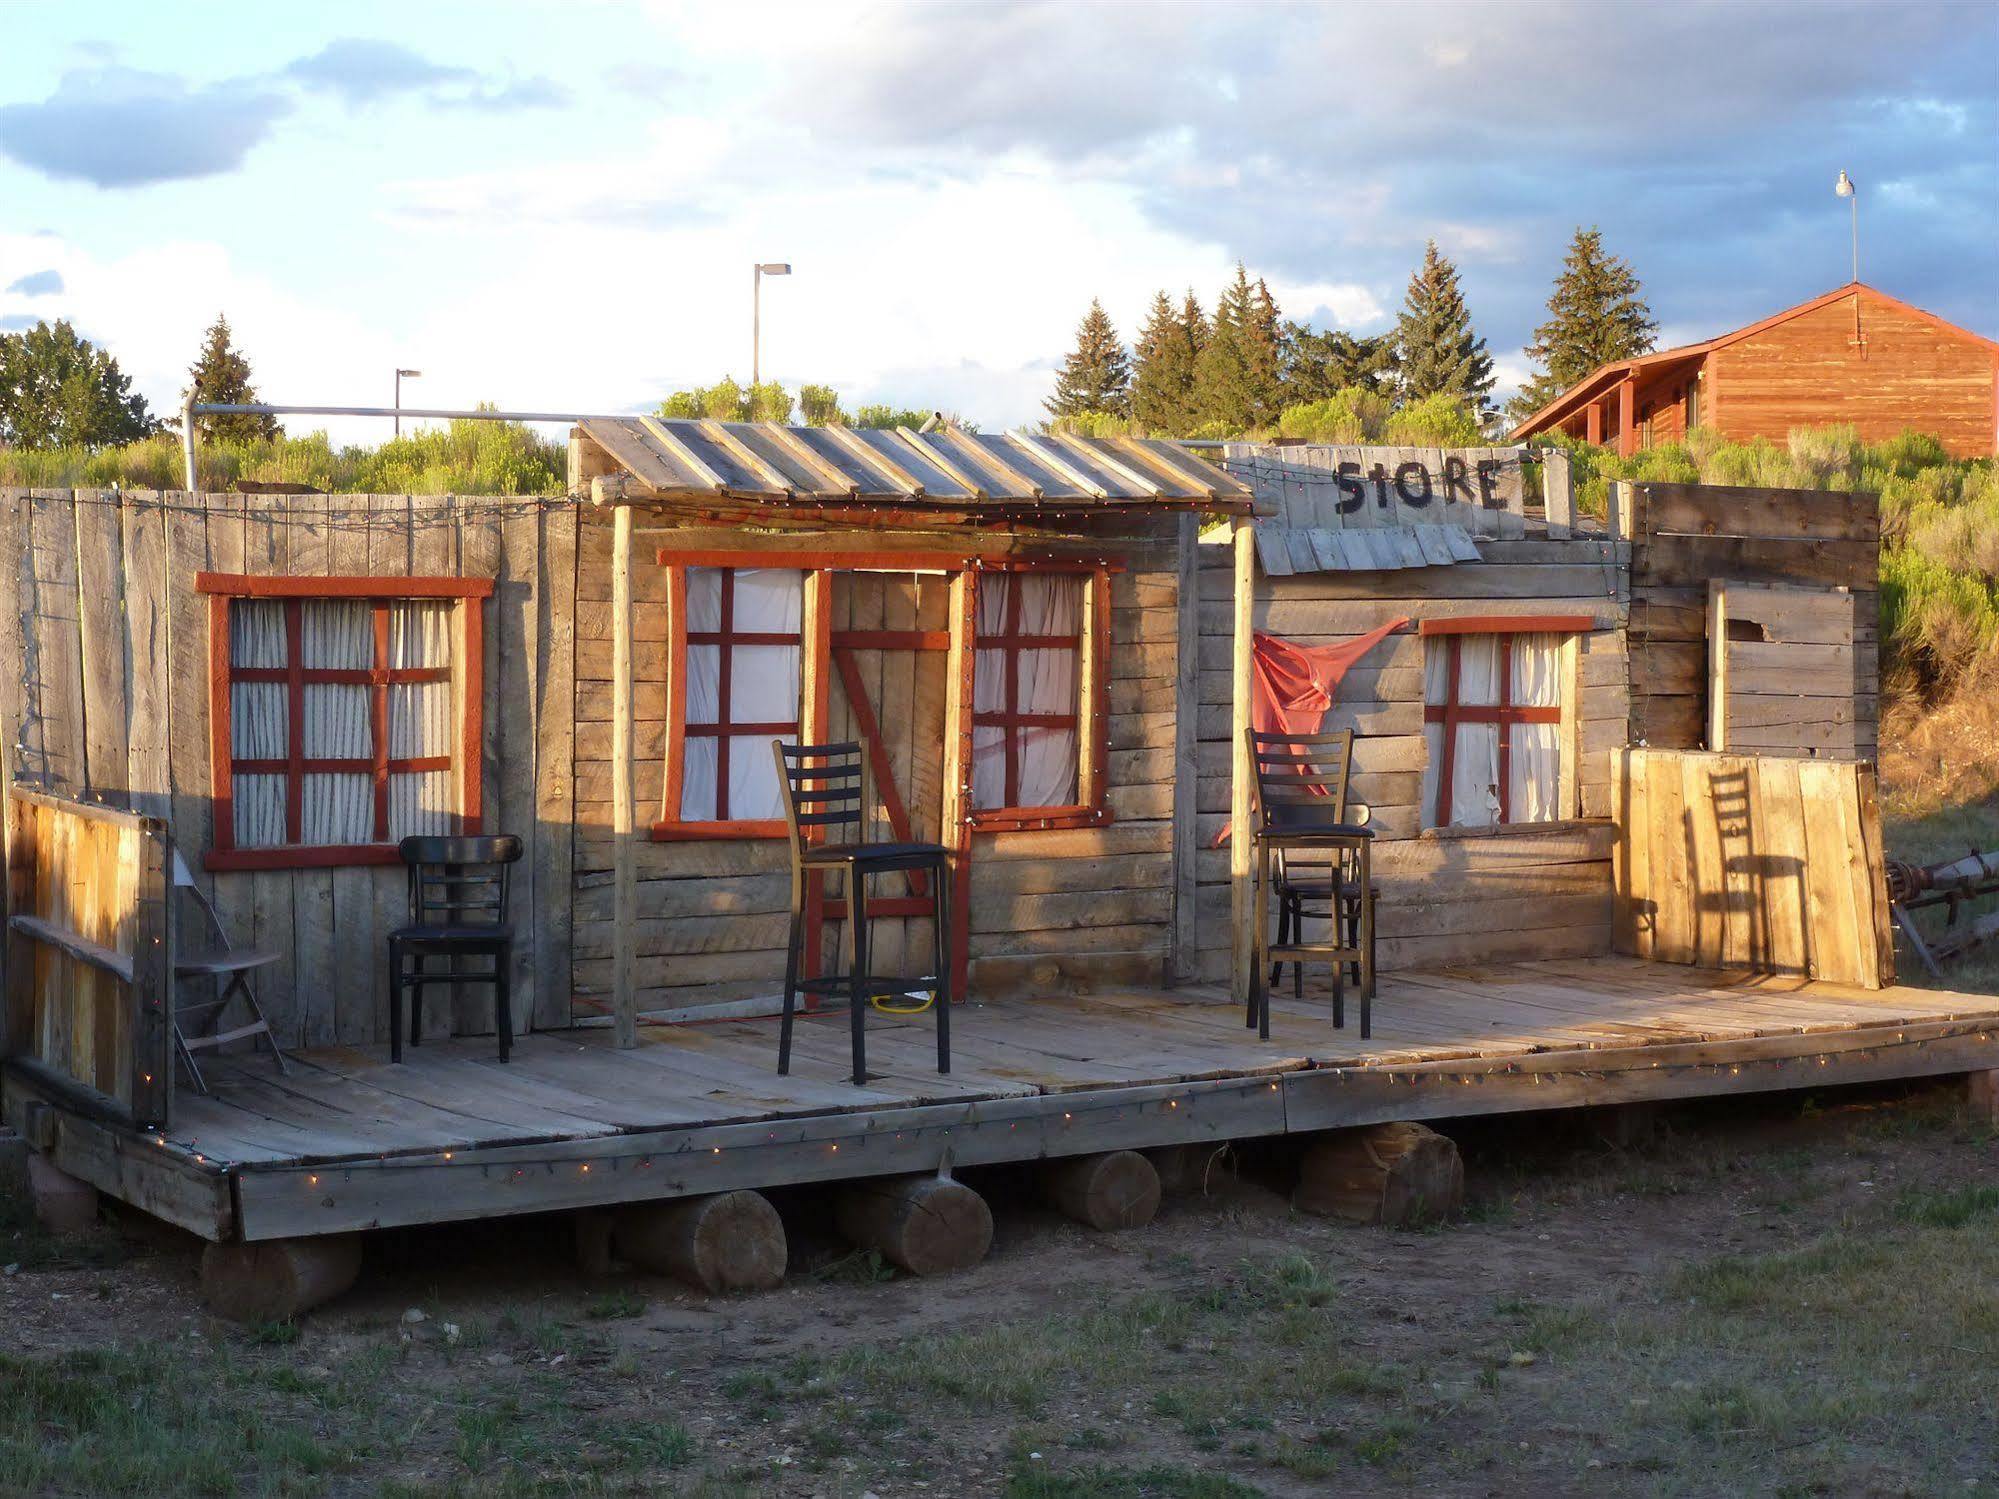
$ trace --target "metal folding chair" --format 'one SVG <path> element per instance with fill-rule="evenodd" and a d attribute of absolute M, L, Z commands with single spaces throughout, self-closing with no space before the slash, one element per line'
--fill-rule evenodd
<path fill-rule="evenodd" d="M 281 1075 L 289 1069 L 255 993 L 251 977 L 258 970 L 280 961 L 283 955 L 269 949 L 233 946 L 210 898 L 193 877 L 177 849 L 172 856 L 174 890 L 190 892 L 203 915 L 214 946 L 183 952 L 176 949 L 174 967 L 176 990 L 173 1024 L 175 1049 L 197 1091 L 206 1094 L 209 1090 L 193 1053 L 262 1034 Z M 213 995 L 208 998 L 189 1002 L 180 1000 L 180 984 L 191 979 L 213 980 Z M 251 1022 L 225 1030 L 217 1029 L 226 1010 L 239 998 L 250 1013 Z"/>

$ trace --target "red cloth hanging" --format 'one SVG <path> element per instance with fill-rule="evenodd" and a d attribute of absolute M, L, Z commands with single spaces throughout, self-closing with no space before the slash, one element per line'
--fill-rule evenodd
<path fill-rule="evenodd" d="M 1332 707 L 1342 678 L 1355 663 L 1384 638 L 1411 622 L 1404 616 L 1356 638 L 1335 645 L 1309 646 L 1259 631 L 1253 635 L 1251 723 L 1256 732 L 1312 734 L 1318 732 L 1326 712 Z M 1214 841 L 1217 847 L 1229 837 L 1227 823 Z"/>
<path fill-rule="evenodd" d="M 1347 671 L 1381 640 L 1410 622 L 1405 616 L 1358 637 L 1335 645 L 1309 646 L 1259 631 L 1254 635 L 1252 657 L 1252 725 L 1258 732 L 1316 733 Z"/>

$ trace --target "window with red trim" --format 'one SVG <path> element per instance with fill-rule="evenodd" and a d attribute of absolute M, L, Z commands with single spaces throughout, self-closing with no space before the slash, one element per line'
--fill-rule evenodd
<path fill-rule="evenodd" d="M 1028 568 L 980 574 L 977 587 L 971 758 L 972 821 L 976 827 L 1071 826 L 1104 821 L 1101 797 L 1105 723 L 1101 703 L 1108 620 L 1106 572 Z"/>
<path fill-rule="evenodd" d="M 670 615 L 675 638 L 669 664 L 672 718 L 679 727 L 667 735 L 666 818 L 654 827 L 657 834 L 698 834 L 705 829 L 745 836 L 783 833 L 782 803 L 769 741 L 799 739 L 804 572 L 794 568 L 687 567 L 669 569 Z"/>
<path fill-rule="evenodd" d="M 1433 827 L 1474 827 L 1556 821 L 1575 815 L 1566 802 L 1574 793 L 1564 780 L 1565 742 L 1573 733 L 1573 705 L 1565 700 L 1568 655 L 1576 629 L 1589 625 L 1552 619 L 1528 621 L 1541 629 L 1478 628 L 1475 622 L 1456 620 L 1425 627 L 1425 732 L 1429 753 L 1421 792 L 1423 824 Z"/>
<path fill-rule="evenodd" d="M 211 767 L 214 839 L 205 859 L 210 868 L 274 868 L 392 862 L 402 836 L 476 831 L 479 827 L 483 600 L 492 584 L 482 579 L 280 578 L 201 574 L 196 587 L 210 598 Z"/>

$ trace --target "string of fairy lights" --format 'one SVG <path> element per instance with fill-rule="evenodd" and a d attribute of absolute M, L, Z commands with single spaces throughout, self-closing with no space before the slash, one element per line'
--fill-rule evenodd
<path fill-rule="evenodd" d="M 1008 1134 L 1070 1131 L 1110 1115 L 1115 1121 L 1144 1118 L 1196 1120 L 1215 1103 L 1283 1093 L 1287 1084 L 1327 1078 L 1334 1087 L 1539 1088 L 1572 1080 L 1601 1082 L 1628 1076 L 1740 1077 L 1745 1072 L 1782 1074 L 1793 1069 L 1808 1077 L 1837 1063 L 1870 1062 L 1890 1053 L 1949 1041 L 1993 1042 L 1996 1026 L 1987 1019 L 1915 1036 L 1899 1029 L 1894 1038 L 1860 1047 L 1725 1061 L 1642 1060 L 1602 1067 L 1536 1066 L 1534 1057 L 1488 1063 L 1471 1071 L 1438 1071 L 1436 1064 L 1310 1066 L 1274 1077 L 1267 1074 L 1221 1083 L 1186 1084 L 1183 1092 L 1139 1098 L 1115 1095 L 1067 1100 L 1059 1116 L 1052 1111 L 1019 1118 L 974 1116 L 979 1103 L 938 1122 L 876 1120 L 836 1137 L 808 1133 L 825 1122 L 822 1116 L 752 1126 L 689 1126 L 684 1139 L 627 1151 L 523 1157 L 511 1146 L 456 1148 L 317 1163 L 239 1163 L 197 1150 L 198 1138 L 172 1139 L 162 1132 L 151 1134 L 155 1145 L 187 1152 L 197 1163 L 222 1169 L 246 1164 L 263 1174 L 296 1176 L 310 1190 L 357 1174 L 410 1171 L 476 1172 L 483 1178 L 513 1185 L 537 1175 L 673 1171 L 676 1167 L 761 1150 L 820 1151 L 828 1160 L 872 1153 L 922 1158 L 928 1142 L 949 1156 L 956 1135 L 990 1137 L 1004 1125 Z M 1215 1137 L 1242 1124 L 1239 1115 L 1216 1121 Z M 718 1128 L 732 1131 L 726 1142 L 713 1139 Z M 853 1175 L 870 1175 L 870 1165 L 855 1165 Z M 504 1149 L 503 1160 L 480 1157 Z M 763 1137 L 747 1139 L 746 1132 L 761 1129 Z M 1592 1042 L 1584 1049 L 1595 1052 L 1603 1043 Z"/>

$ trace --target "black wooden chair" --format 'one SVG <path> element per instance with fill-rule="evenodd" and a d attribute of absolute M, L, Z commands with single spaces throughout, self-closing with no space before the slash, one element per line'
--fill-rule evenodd
<path fill-rule="evenodd" d="M 874 998 L 901 997 L 913 989 L 929 989 L 936 1014 L 938 1072 L 950 1072 L 949 1031 L 951 1001 L 950 918 L 950 874 L 947 851 L 936 843 L 868 843 L 869 780 L 862 746 L 853 742 L 813 745 L 790 745 L 771 741 L 785 808 L 791 850 L 791 902 L 778 1067 L 780 1076 L 789 1072 L 796 997 L 801 993 L 844 995 L 849 1003 L 853 1077 L 857 1086 L 865 1082 L 865 1013 Z M 926 871 L 934 894 L 933 973 L 919 978 L 874 978 L 869 973 L 867 890 L 869 877 L 896 871 Z M 844 873 L 851 961 L 847 974 L 808 978 L 800 975 L 806 928 L 805 914 L 808 879 L 834 869 Z"/>
<path fill-rule="evenodd" d="M 172 854 L 173 887 L 191 894 L 202 914 L 213 945 L 174 951 L 176 990 L 173 1023 L 175 1049 L 197 1092 L 208 1094 L 208 1088 L 194 1053 L 261 1034 L 281 1075 L 289 1069 L 255 993 L 252 977 L 259 969 L 281 962 L 282 955 L 274 950 L 233 945 L 208 894 L 197 884 L 177 849 Z M 247 1023 L 225 1030 L 220 1029 L 223 1014 L 240 999 L 250 1018 Z M 212 980 L 212 990 L 200 999 L 182 1000 L 178 991 L 182 982 Z"/>
<path fill-rule="evenodd" d="M 510 866 L 522 857 L 522 840 L 513 836 L 409 836 L 398 847 L 408 871 L 410 922 L 390 933 L 392 1061 L 401 1061 L 404 991 L 410 994 L 410 1043 L 420 1044 L 423 989 L 432 984 L 484 983 L 493 985 L 499 1061 L 509 1061 L 512 1039 L 510 988 L 513 930 L 507 919 Z"/>
<path fill-rule="evenodd" d="M 1247 1022 L 1267 1038 L 1269 1023 L 1268 987 L 1279 981 L 1284 960 L 1293 964 L 1294 992 L 1302 995 L 1302 960 L 1308 956 L 1332 960 L 1335 1024 L 1345 1025 L 1345 986 L 1349 971 L 1361 992 L 1361 1037 L 1371 1037 L 1371 1007 L 1375 984 L 1374 888 L 1371 879 L 1371 830 L 1355 821 L 1348 800 L 1353 734 L 1269 734 L 1249 730 L 1249 750 L 1257 785 L 1255 897 L 1257 948 Z M 1307 918 L 1327 921 L 1329 941 L 1308 944 L 1303 937 Z M 1278 909 L 1277 942 L 1270 941 L 1268 903 L 1274 896 Z"/>

